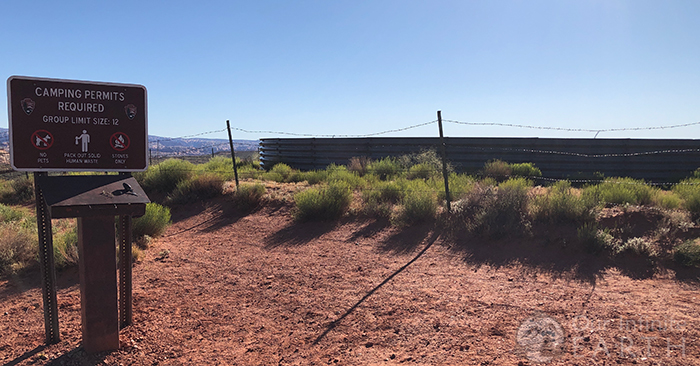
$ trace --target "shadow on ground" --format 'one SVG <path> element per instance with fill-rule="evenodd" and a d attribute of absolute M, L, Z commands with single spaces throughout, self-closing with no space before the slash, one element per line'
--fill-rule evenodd
<path fill-rule="evenodd" d="M 21 273 L 2 278 L 8 281 L 4 286 L 0 286 L 0 297 L 5 297 L 24 292 L 33 289 L 42 287 L 41 273 L 39 270 L 38 266 L 28 269 Z M 56 285 L 57 289 L 64 289 L 79 285 L 79 275 L 77 266 L 56 271 Z"/>
<path fill-rule="evenodd" d="M 677 280 L 688 281 L 697 281 L 700 276 L 700 269 L 680 268 L 671 261 L 661 261 L 630 253 L 615 256 L 607 252 L 591 253 L 585 250 L 577 237 L 576 227 L 572 225 L 561 225 L 553 229 L 549 227 L 533 227 L 531 234 L 497 239 L 492 239 L 464 232 L 452 235 L 444 242 L 455 252 L 463 256 L 465 262 L 475 266 L 487 265 L 496 268 L 513 265 L 518 265 L 551 274 L 556 277 L 560 276 L 595 284 L 608 269 L 616 268 L 624 275 L 634 279 L 646 279 L 669 269 L 675 270 Z"/>
<path fill-rule="evenodd" d="M 297 246 L 304 245 L 332 231 L 343 223 L 336 221 L 323 221 L 321 222 L 292 222 L 280 230 L 272 234 L 265 238 L 266 245 L 266 249 L 271 249 L 282 246 Z"/>

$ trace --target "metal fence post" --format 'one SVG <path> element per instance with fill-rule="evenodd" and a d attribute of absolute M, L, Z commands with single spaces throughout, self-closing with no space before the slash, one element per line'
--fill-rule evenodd
<path fill-rule="evenodd" d="M 447 169 L 446 150 L 443 134 L 441 111 L 437 111 L 439 131 L 440 140 L 440 144 L 442 159 L 442 168 L 444 180 L 446 199 L 446 203 L 447 211 L 451 213 L 451 200 L 449 188 L 449 177 Z"/>

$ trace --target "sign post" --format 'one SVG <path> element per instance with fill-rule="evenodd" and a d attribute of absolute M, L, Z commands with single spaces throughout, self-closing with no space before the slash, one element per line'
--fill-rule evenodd
<path fill-rule="evenodd" d="M 22 77 L 14 76 L 7 79 L 11 162 L 14 170 L 35 172 L 35 188 L 44 302 L 46 341 L 50 344 L 60 341 L 52 244 L 51 218 L 78 218 L 78 240 L 83 346 L 88 353 L 119 349 L 119 328 L 132 323 L 131 234 L 131 217 L 143 215 L 149 199 L 129 172 L 146 170 L 147 166 L 147 107 L 145 86 L 136 85 Z M 119 171 L 121 175 L 83 176 L 48 176 L 51 171 Z M 119 216 L 120 273 L 119 292 L 117 286 L 115 246 L 115 216 Z"/>

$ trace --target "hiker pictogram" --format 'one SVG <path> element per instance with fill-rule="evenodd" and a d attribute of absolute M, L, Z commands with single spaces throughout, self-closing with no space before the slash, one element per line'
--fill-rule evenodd
<path fill-rule="evenodd" d="M 90 135 L 86 133 L 88 132 L 86 130 L 82 130 L 82 134 L 78 136 L 75 137 L 75 144 L 78 145 L 80 140 L 81 143 L 82 141 L 82 152 L 88 152 L 88 145 L 90 141 Z"/>
<path fill-rule="evenodd" d="M 45 150 L 51 147 L 53 144 L 54 139 L 51 133 L 45 130 L 36 130 L 32 135 L 31 140 L 34 147 L 40 150 Z"/>
<path fill-rule="evenodd" d="M 110 139 L 110 143 L 113 149 L 117 151 L 122 151 L 126 150 L 129 146 L 130 145 L 130 141 L 129 137 L 125 133 L 119 132 L 117 132 L 112 135 Z"/>

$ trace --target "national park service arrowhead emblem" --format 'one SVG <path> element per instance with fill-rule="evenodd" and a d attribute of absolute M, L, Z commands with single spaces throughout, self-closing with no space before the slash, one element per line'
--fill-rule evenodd
<path fill-rule="evenodd" d="M 128 104 L 128 105 L 124 107 L 127 117 L 131 120 L 136 116 L 137 112 L 137 108 L 136 106 L 132 104 Z"/>
<path fill-rule="evenodd" d="M 28 98 L 24 98 L 21 102 L 22 109 L 28 116 L 32 113 L 35 108 L 35 103 L 32 99 Z"/>

